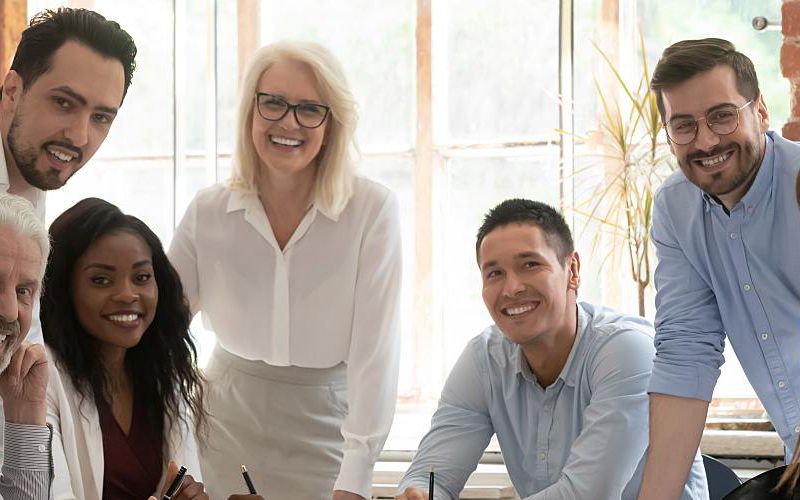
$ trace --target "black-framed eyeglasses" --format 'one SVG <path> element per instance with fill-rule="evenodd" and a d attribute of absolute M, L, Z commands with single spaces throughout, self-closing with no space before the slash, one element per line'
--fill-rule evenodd
<path fill-rule="evenodd" d="M 330 111 L 330 107 L 322 104 L 312 103 L 304 103 L 290 104 L 282 97 L 258 91 L 255 95 L 255 102 L 259 115 L 263 118 L 270 121 L 278 121 L 282 119 L 291 111 L 293 111 L 295 119 L 301 127 L 313 129 L 318 127 L 323 124 Z"/>
<path fill-rule="evenodd" d="M 665 130 L 670 141 L 677 145 L 686 145 L 692 142 L 696 138 L 699 127 L 699 122 L 704 119 L 711 131 L 718 135 L 729 135 L 736 131 L 738 127 L 740 115 L 740 112 L 755 101 L 751 100 L 740 107 L 730 104 L 723 105 L 715 108 L 699 118 L 687 117 L 681 117 L 670 120 L 666 125 Z"/>

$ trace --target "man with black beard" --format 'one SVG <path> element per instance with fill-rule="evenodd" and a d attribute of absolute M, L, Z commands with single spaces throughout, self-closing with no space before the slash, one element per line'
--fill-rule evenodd
<path fill-rule="evenodd" d="M 131 37 L 117 24 L 92 11 L 81 9 L 61 8 L 55 11 L 46 10 L 35 16 L 23 32 L 9 71 L 3 80 L 0 96 L 0 127 L 4 153 L 0 158 L 0 190 L 23 196 L 32 202 L 41 216 L 44 212 L 44 191 L 59 188 L 93 156 L 106 137 L 130 84 L 135 65 L 136 47 Z"/>
<path fill-rule="evenodd" d="M 45 191 L 59 188 L 92 157 L 105 139 L 127 92 L 135 67 L 136 46 L 132 38 L 119 25 L 90 10 L 61 8 L 54 11 L 46 10 L 33 17 L 28 28 L 24 30 L 10 68 L 0 87 L 0 131 L 4 151 L 0 158 L 0 191 L 22 196 L 32 202 L 40 218 L 45 219 Z M 34 308 L 30 339 L 41 343 L 41 329 L 38 317 L 38 302 Z"/>
<path fill-rule="evenodd" d="M 50 483 L 53 475 L 51 450 L 52 432 L 46 425 L 46 393 L 48 377 L 47 359 L 42 345 L 28 343 L 24 341 L 30 325 L 33 309 L 38 297 L 49 248 L 48 236 L 32 205 L 26 199 L 0 192 L 0 397 L 3 403 L 5 446 L 0 451 L 4 456 L 0 486 L 0 500 L 36 500 L 49 498 Z"/>
<path fill-rule="evenodd" d="M 800 221 L 795 184 L 800 166 L 800 146 L 768 130 L 769 116 L 751 60 L 723 39 L 682 40 L 666 49 L 654 71 L 651 84 L 666 131 L 669 146 L 680 167 L 663 185 L 655 197 L 652 233 L 659 261 L 655 273 L 656 295 L 656 357 L 650 384 L 650 446 L 639 499 L 677 499 L 701 438 L 709 403 L 720 371 L 726 336 L 730 341 L 745 372 L 791 456 L 800 432 L 800 260 Z"/>

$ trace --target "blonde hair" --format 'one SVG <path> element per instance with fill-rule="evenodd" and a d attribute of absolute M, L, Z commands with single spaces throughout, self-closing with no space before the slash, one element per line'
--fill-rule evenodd
<path fill-rule="evenodd" d="M 32 238 L 38 246 L 41 252 L 41 265 L 38 277 L 40 283 L 44 274 L 49 254 L 50 246 L 49 236 L 42 222 L 39 218 L 33 206 L 27 199 L 0 191 L 0 226 L 9 227 L 19 235 Z"/>
<path fill-rule="evenodd" d="M 277 62 L 289 60 L 305 64 L 310 68 L 315 78 L 318 91 L 323 102 L 331 108 L 325 143 L 317 156 L 317 166 L 313 198 L 317 208 L 330 217 L 337 217 L 345 207 L 352 193 L 353 175 L 353 152 L 357 150 L 354 137 L 357 121 L 356 103 L 349 88 L 344 72 L 339 62 L 329 50 L 315 42 L 283 41 L 268 45 L 256 51 L 247 66 L 240 88 L 237 118 L 237 135 L 234 146 L 232 175 L 229 184 L 231 189 L 253 193 L 258 192 L 259 158 L 252 140 L 252 124 L 254 109 L 254 97 L 261 76 Z"/>

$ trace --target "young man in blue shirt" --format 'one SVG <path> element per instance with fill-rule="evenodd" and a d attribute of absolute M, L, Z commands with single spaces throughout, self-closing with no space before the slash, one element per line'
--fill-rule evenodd
<path fill-rule="evenodd" d="M 470 341 L 447 379 L 433 422 L 400 486 L 399 500 L 427 499 L 428 467 L 435 467 L 437 499 L 456 499 L 492 436 L 496 433 L 510 477 L 519 496 L 528 500 L 559 499 L 567 500 L 634 499 L 638 493 L 647 441 L 647 388 L 654 353 L 652 325 L 641 317 L 621 315 L 609 309 L 577 301 L 581 265 L 567 224 L 557 210 L 538 202 L 516 199 L 503 202 L 488 213 L 477 237 L 476 252 L 483 283 L 483 300 L 495 323 Z M 704 499 L 709 495 L 699 455 L 683 492 L 686 499 Z"/>
<path fill-rule="evenodd" d="M 800 213 L 797 209 L 795 181 L 800 165 L 800 146 L 768 131 L 769 115 L 752 62 L 728 41 L 718 39 L 680 41 L 666 49 L 654 71 L 651 87 L 656 94 L 671 150 L 681 168 L 666 181 L 655 197 L 652 236 L 659 262 L 655 272 L 656 296 L 656 357 L 650 387 L 650 447 L 640 499 L 675 499 L 700 441 L 708 407 L 723 361 L 724 340 L 729 339 L 749 380 L 766 409 L 790 455 L 800 432 L 800 313 Z"/>

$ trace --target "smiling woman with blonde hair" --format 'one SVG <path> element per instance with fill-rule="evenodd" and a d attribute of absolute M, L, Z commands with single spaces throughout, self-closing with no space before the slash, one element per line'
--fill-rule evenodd
<path fill-rule="evenodd" d="M 356 106 L 340 64 L 324 46 L 303 42 L 280 42 L 256 51 L 241 83 L 231 182 L 200 191 L 188 208 L 176 232 L 169 255 L 181 275 L 193 312 L 202 311 L 205 323 L 215 331 L 218 343 L 206 372 L 210 412 L 210 442 L 200 459 L 212 499 L 242 484 L 237 464 L 246 463 L 256 487 L 272 500 L 370 498 L 372 468 L 390 428 L 395 405 L 399 352 L 399 303 L 401 260 L 399 213 L 396 197 L 385 187 L 354 174 L 354 135 L 357 119 Z"/>

